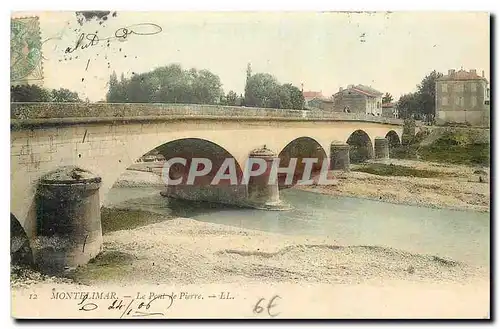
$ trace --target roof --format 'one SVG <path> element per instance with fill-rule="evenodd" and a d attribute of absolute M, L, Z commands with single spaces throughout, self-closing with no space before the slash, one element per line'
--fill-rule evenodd
<path fill-rule="evenodd" d="M 314 97 L 310 99 L 308 99 L 308 103 L 309 102 L 316 100 L 324 102 L 333 102 L 333 99 L 331 99 L 321 96 L 323 97 Z"/>
<path fill-rule="evenodd" d="M 390 108 L 395 106 L 395 103 L 393 102 L 389 102 L 391 103 L 382 103 L 382 108 Z"/>
<path fill-rule="evenodd" d="M 348 87 L 348 88 L 338 92 L 337 94 L 341 93 L 345 91 L 352 91 L 365 95 L 369 97 L 377 97 L 383 95 L 383 93 L 372 88 L 364 85 L 358 84 L 359 85 Z"/>
<path fill-rule="evenodd" d="M 370 87 L 371 86 L 367 86 L 359 84 L 353 88 L 360 90 L 361 90 L 367 93 L 371 94 L 375 96 L 379 96 L 384 94 L 383 93 L 377 90 Z"/>
<path fill-rule="evenodd" d="M 304 98 L 310 98 L 308 99 L 317 98 L 323 98 L 322 92 L 320 90 L 319 92 L 315 91 L 303 91 L 303 94 Z"/>
<path fill-rule="evenodd" d="M 447 80 L 486 80 L 485 78 L 478 75 L 475 71 L 476 70 L 470 71 L 466 71 L 462 69 L 460 70 L 455 72 L 454 71 L 452 75 L 444 75 L 443 77 L 436 79 L 440 81 Z"/>

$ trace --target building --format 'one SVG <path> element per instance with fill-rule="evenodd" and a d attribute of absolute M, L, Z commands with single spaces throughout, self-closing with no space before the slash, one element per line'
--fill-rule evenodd
<path fill-rule="evenodd" d="M 328 98 L 324 97 L 321 91 L 318 92 L 314 91 L 305 91 L 303 92 L 305 103 L 305 108 L 308 109 L 318 109 L 326 111 L 333 111 L 333 100 Z"/>
<path fill-rule="evenodd" d="M 382 116 L 382 99 L 383 93 L 380 92 L 370 87 L 359 84 L 360 85 L 349 85 L 345 90 L 341 87 L 337 93 L 333 95 L 334 111 L 339 112 L 360 113 L 371 114 L 377 116 Z"/>
<path fill-rule="evenodd" d="M 391 103 L 383 103 L 382 106 L 382 117 L 393 118 L 398 118 L 398 111 L 396 107 L 394 102 L 389 102 Z"/>
<path fill-rule="evenodd" d="M 304 101 L 304 107 L 307 108 L 319 108 L 320 102 L 321 104 L 321 99 L 324 99 L 324 96 L 323 96 L 321 91 L 317 92 L 318 91 L 303 91 Z"/>
<path fill-rule="evenodd" d="M 436 97 L 435 101 L 436 107 L 436 124 L 455 123 L 464 123 L 472 125 L 489 125 L 489 120 L 490 104 L 488 82 L 484 77 L 484 70 L 481 76 L 477 75 L 476 70 L 472 68 L 470 71 L 450 69 L 446 75 L 436 80 Z"/>

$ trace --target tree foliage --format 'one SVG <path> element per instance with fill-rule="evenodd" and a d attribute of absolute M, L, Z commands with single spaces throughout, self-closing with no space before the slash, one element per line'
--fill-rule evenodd
<path fill-rule="evenodd" d="M 11 86 L 11 102 L 82 102 L 77 92 L 73 92 L 69 90 L 64 88 L 56 89 L 48 89 L 35 85 L 18 85 L 14 86 Z"/>
<path fill-rule="evenodd" d="M 437 79 L 443 76 L 443 74 L 438 72 L 434 70 L 423 79 L 421 83 L 417 87 L 417 93 L 419 100 L 422 114 L 427 115 L 435 115 L 435 89 Z"/>
<path fill-rule="evenodd" d="M 221 82 L 219 77 L 207 70 L 198 70 L 193 68 L 188 70 L 183 70 L 181 66 L 177 64 L 173 64 L 168 66 L 158 68 L 150 72 L 135 74 L 130 79 L 121 78 L 119 82 L 115 72 L 110 76 L 108 92 L 106 98 L 107 102 L 120 103 L 120 102 L 141 103 L 153 102 L 162 103 L 214 104 L 219 103 L 223 95 Z"/>
<path fill-rule="evenodd" d="M 232 106 L 236 106 L 239 100 L 238 98 L 239 98 L 237 94 L 234 91 L 230 90 L 226 96 L 226 104 Z"/>
<path fill-rule="evenodd" d="M 63 88 L 57 90 L 53 89 L 51 93 L 52 102 L 79 102 L 83 101 L 79 98 L 79 96 L 77 92 L 73 92 L 67 89 Z"/>
<path fill-rule="evenodd" d="M 247 81 L 245 89 L 245 105 L 252 107 L 275 108 L 303 109 L 304 103 L 304 98 L 302 92 L 296 87 L 290 84 L 281 85 L 274 76 L 266 73 L 258 73 L 251 76 L 247 76 Z"/>
<path fill-rule="evenodd" d="M 390 93 L 386 92 L 382 99 L 382 103 L 385 104 L 391 103 L 393 101 L 393 97 Z"/>
<path fill-rule="evenodd" d="M 421 110 L 420 104 L 420 100 L 417 93 L 409 93 L 401 96 L 397 103 L 396 102 L 396 107 L 401 118 L 408 118 L 414 116 L 420 112 Z"/>
<path fill-rule="evenodd" d="M 434 118 L 435 112 L 435 84 L 437 79 L 443 76 L 444 74 L 434 71 L 425 76 L 419 85 L 417 85 L 417 92 L 402 95 L 396 104 L 398 110 L 401 118 L 406 118 L 413 117 L 417 119 L 423 119 L 430 121 Z"/>

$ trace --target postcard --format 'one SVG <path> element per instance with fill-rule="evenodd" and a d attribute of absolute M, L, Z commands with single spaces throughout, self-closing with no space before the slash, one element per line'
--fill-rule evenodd
<path fill-rule="evenodd" d="M 10 121 L 11 315 L 17 319 L 481 319 L 490 319 L 490 13 L 481 12 L 141 12 L 137 11 L 17 12 L 11 13 L 10 58 Z"/>

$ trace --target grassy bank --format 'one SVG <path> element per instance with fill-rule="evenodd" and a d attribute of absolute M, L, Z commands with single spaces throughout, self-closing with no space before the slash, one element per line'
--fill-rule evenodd
<path fill-rule="evenodd" d="M 474 166 L 489 166 L 490 162 L 490 145 L 488 138 L 484 138 L 487 131 L 480 131 L 476 129 L 456 128 L 438 128 L 433 131 L 428 130 L 419 132 L 409 144 L 400 146 L 392 149 L 390 154 L 392 158 L 405 159 L 417 159 L 426 161 Z"/>
<path fill-rule="evenodd" d="M 405 176 L 425 178 L 439 177 L 444 174 L 441 172 L 431 170 L 419 169 L 398 165 L 391 164 L 371 163 L 367 164 L 363 164 L 356 168 L 352 169 L 352 171 L 363 172 L 377 175 L 382 176 Z"/>

